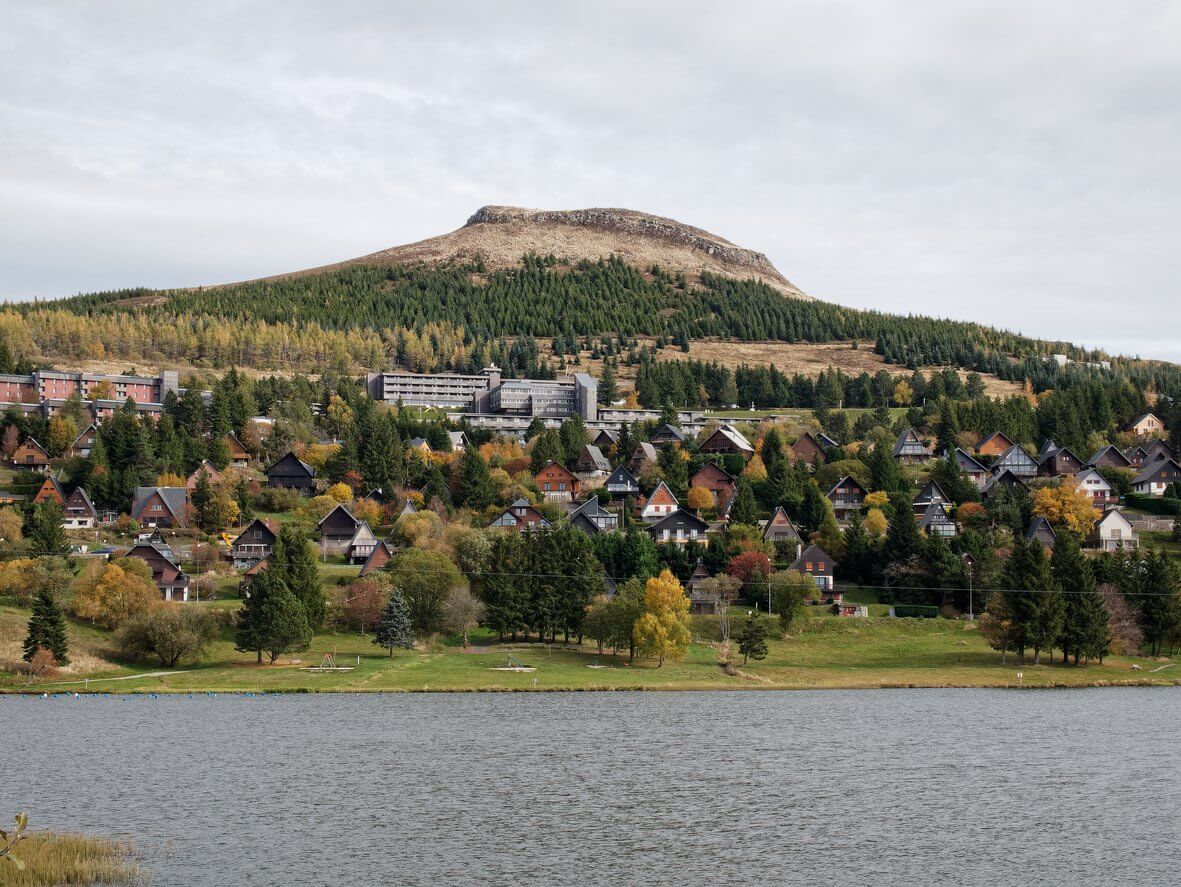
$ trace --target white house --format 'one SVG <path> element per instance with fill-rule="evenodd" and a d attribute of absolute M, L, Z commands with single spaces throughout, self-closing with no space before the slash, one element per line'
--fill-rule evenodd
<path fill-rule="evenodd" d="M 1117 508 L 1113 508 L 1105 513 L 1103 517 L 1097 522 L 1088 539 L 1089 546 L 1104 551 L 1115 551 L 1121 548 L 1138 548 L 1138 536 L 1129 519 Z"/>

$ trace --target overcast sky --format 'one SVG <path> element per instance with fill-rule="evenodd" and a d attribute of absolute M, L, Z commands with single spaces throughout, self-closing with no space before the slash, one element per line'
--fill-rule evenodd
<path fill-rule="evenodd" d="M 978 320 L 1124 353 L 1181 359 L 1181 4 L 1170 2 L 917 2 L 598 2 L 585 4 L 486 2 L 101 2 L 4 3 L 0 11 L 0 298 L 23 299 L 137 285 L 165 287 L 228 281 L 314 266 L 453 230 L 483 203 L 558 208 L 620 206 L 670 216 L 765 253 L 790 280 L 816 297 L 848 305 Z"/>

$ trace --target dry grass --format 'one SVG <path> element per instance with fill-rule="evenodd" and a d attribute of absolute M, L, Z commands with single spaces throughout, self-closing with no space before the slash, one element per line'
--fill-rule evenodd
<path fill-rule="evenodd" d="M 0 859 L 0 883 L 13 887 L 38 887 L 42 885 L 138 885 L 148 883 L 147 875 L 135 860 L 133 848 L 129 842 L 79 835 L 32 832 L 13 851 L 26 865 L 22 871 L 10 862 Z"/>
<path fill-rule="evenodd" d="M 96 630 L 67 620 L 67 634 L 71 663 L 58 671 L 63 680 L 72 676 L 84 676 L 96 673 L 116 670 L 120 667 L 105 658 L 109 638 Z M 23 669 L 23 643 L 27 633 L 27 611 L 20 611 L 7 607 L 0 607 L 0 671 L 17 671 Z"/>

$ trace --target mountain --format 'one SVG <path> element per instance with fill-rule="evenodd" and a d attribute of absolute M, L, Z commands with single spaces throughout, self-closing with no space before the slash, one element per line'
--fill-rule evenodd
<path fill-rule="evenodd" d="M 614 255 L 644 270 L 656 264 L 670 274 L 682 273 L 695 283 L 704 272 L 742 280 L 752 279 L 765 283 L 787 296 L 803 300 L 811 298 L 784 277 L 762 253 L 739 247 L 719 236 L 674 220 L 627 209 L 595 208 L 572 210 L 541 210 L 504 206 L 484 206 L 475 212 L 460 229 L 433 238 L 394 247 L 335 264 L 267 278 L 273 280 L 340 269 L 355 265 L 438 265 L 454 261 L 471 262 L 479 256 L 490 270 L 517 268 L 523 254 L 552 255 L 562 259 L 596 261 Z"/>

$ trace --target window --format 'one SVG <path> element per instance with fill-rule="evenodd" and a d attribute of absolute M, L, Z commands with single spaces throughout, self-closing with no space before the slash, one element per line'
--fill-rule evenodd
<path fill-rule="evenodd" d="M 811 562 L 806 562 L 805 565 L 805 570 L 809 572 L 813 572 L 813 563 Z"/>

